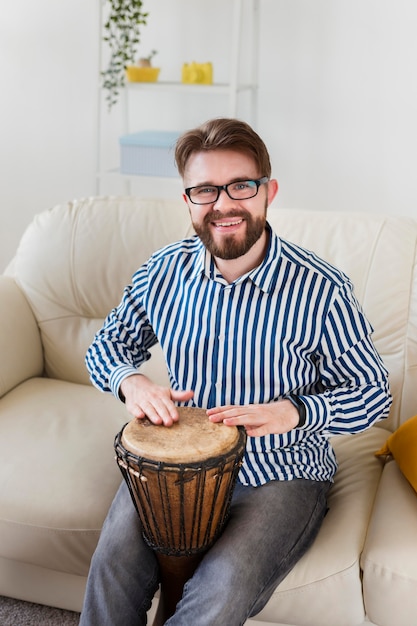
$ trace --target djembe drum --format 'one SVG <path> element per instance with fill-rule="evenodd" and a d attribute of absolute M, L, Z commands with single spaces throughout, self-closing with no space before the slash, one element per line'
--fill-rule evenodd
<path fill-rule="evenodd" d="M 244 453 L 246 437 L 244 430 L 210 422 L 207 417 L 205 410 L 187 407 L 179 407 L 180 420 L 169 427 L 154 425 L 148 419 L 130 421 L 115 438 L 116 458 L 141 521 L 145 540 L 156 552 L 160 568 L 161 580 L 161 596 L 154 626 L 162 625 L 174 613 L 185 583 L 191 576 L 204 554 L 220 535 L 227 519 L 233 490 Z"/>

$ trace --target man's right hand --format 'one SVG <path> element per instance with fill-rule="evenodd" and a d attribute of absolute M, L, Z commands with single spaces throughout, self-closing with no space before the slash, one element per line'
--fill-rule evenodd
<path fill-rule="evenodd" d="M 127 410 L 134 417 L 140 419 L 146 417 L 152 422 L 159 425 L 170 426 L 180 418 L 174 401 L 182 402 L 189 400 L 193 397 L 193 391 L 177 391 L 155 384 L 148 378 L 141 374 L 134 374 L 123 380 L 120 387 L 120 390 L 124 397 Z"/>

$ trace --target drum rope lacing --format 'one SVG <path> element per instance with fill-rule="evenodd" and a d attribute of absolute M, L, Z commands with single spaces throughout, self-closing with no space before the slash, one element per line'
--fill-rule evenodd
<path fill-rule="evenodd" d="M 230 487 L 235 481 L 242 462 L 241 458 L 237 459 L 237 451 L 242 445 L 241 441 L 221 459 L 215 458 L 188 464 L 175 464 L 163 461 L 151 461 L 137 456 L 125 449 L 121 442 L 121 432 L 115 438 L 116 458 L 142 523 L 144 539 L 154 550 L 169 556 L 189 556 L 207 550 L 220 535 L 227 520 L 232 494 Z M 159 511 L 155 503 L 155 493 L 150 494 L 148 480 L 152 482 L 156 471 L 159 493 Z M 212 490 L 209 500 L 210 511 L 206 510 L 207 503 L 205 496 L 208 489 Z M 175 504 L 177 515 L 173 520 L 171 504 Z M 219 495 L 227 496 L 218 505 Z M 190 493 L 193 499 L 190 516 Z"/>

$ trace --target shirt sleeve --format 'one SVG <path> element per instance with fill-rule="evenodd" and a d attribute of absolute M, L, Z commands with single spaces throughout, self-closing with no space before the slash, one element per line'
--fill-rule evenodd
<path fill-rule="evenodd" d="M 306 405 L 306 420 L 302 430 L 322 431 L 326 434 L 331 435 L 361 432 L 370 427 L 376 421 L 387 417 L 392 400 L 389 388 L 388 373 L 371 339 L 372 328 L 362 311 L 348 282 L 338 292 L 324 320 L 320 345 L 317 356 L 321 382 L 322 392 L 314 395 L 301 395 L 300 399 Z"/>
<path fill-rule="evenodd" d="M 93 341 L 86 354 L 86 364 L 92 384 L 103 392 L 110 392 L 119 397 L 120 384 L 126 377 L 139 372 L 140 366 L 151 357 L 149 350 L 157 341 L 145 309 L 145 299 L 148 281 L 146 264 L 134 275 L 132 284 L 125 288 L 122 300 L 118 307 L 113 309 L 107 317 L 101 329 L 97 332 Z"/>

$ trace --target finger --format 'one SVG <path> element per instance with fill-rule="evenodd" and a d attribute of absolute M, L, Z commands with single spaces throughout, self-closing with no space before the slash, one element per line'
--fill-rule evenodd
<path fill-rule="evenodd" d="M 215 415 L 220 415 L 226 412 L 236 408 L 234 405 L 225 405 L 223 406 L 213 407 L 207 410 L 207 414 L 208 416 Z"/>
<path fill-rule="evenodd" d="M 249 416 L 245 415 L 239 415 L 241 416 L 231 417 L 226 417 L 223 419 L 223 423 L 228 426 L 242 426 L 246 428 L 249 427 L 255 427 L 257 426 Z"/>
<path fill-rule="evenodd" d="M 147 416 L 145 414 L 144 412 L 139 405 L 126 401 L 126 410 L 135 418 L 141 419 Z"/>
<path fill-rule="evenodd" d="M 207 410 L 207 414 L 210 421 L 217 423 L 222 422 L 227 418 L 231 418 L 239 415 L 243 413 L 242 412 L 243 407 L 238 407 L 231 405 L 216 407 Z"/>
<path fill-rule="evenodd" d="M 237 415 L 232 417 L 230 416 L 225 416 L 225 414 L 219 414 L 215 415 L 209 416 L 209 420 L 216 423 L 222 422 L 225 426 L 242 426 L 246 428 L 248 426 L 254 427 L 258 427 L 259 423 L 250 416 L 246 414 Z"/>
<path fill-rule="evenodd" d="M 263 429 L 265 429 L 266 425 L 266 421 L 264 417 L 258 413 L 254 413 L 250 412 L 244 412 L 237 414 L 231 415 L 230 413 L 223 419 L 223 423 L 228 426 L 240 426 L 245 428 L 247 433 L 249 430 L 253 431 Z"/>
<path fill-rule="evenodd" d="M 228 406 L 221 407 L 207 411 L 210 420 L 217 422 L 223 421 L 227 425 L 235 425 L 258 424 L 262 421 L 258 412 L 253 410 L 251 406 L 230 405 Z"/>
<path fill-rule="evenodd" d="M 216 413 L 208 415 L 209 422 L 210 421 L 214 423 L 219 423 L 224 422 L 225 424 L 228 420 L 232 425 L 232 420 L 236 420 L 241 418 L 238 416 L 234 417 L 225 412 L 218 412 L 220 413 Z"/>
<path fill-rule="evenodd" d="M 194 394 L 195 393 L 191 390 L 182 391 L 178 390 L 171 390 L 170 395 L 172 400 L 182 402 L 187 401 L 193 398 Z"/>
<path fill-rule="evenodd" d="M 162 398 L 154 399 L 155 398 L 142 402 L 141 403 L 140 408 L 146 417 L 153 423 L 157 425 L 162 424 L 166 426 L 172 426 L 173 422 L 178 421 L 178 411 L 174 404 L 170 400 L 166 401 Z"/>

